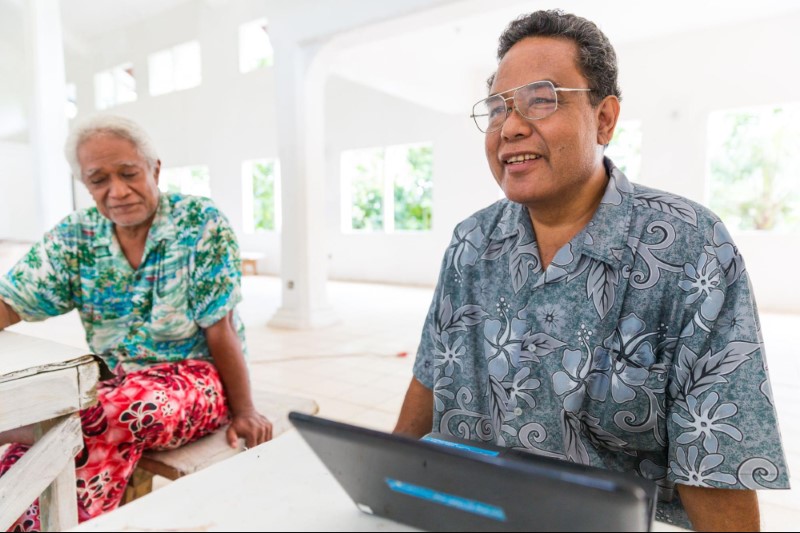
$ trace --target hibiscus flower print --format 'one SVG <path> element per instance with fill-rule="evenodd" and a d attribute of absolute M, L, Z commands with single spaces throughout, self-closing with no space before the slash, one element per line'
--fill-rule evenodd
<path fill-rule="evenodd" d="M 447 259 L 447 269 L 454 265 L 458 275 L 461 276 L 463 266 L 471 265 L 475 265 L 480 255 L 480 250 L 485 242 L 485 236 L 476 219 L 470 218 L 458 226 L 455 231 L 452 241 L 446 253 Z"/>
<path fill-rule="evenodd" d="M 128 423 L 130 431 L 135 434 L 152 425 L 156 422 L 156 418 L 154 414 L 158 412 L 158 405 L 148 402 L 137 401 L 130 405 L 129 409 L 123 412 L 120 416 L 120 421 Z"/>
<path fill-rule="evenodd" d="M 717 257 L 702 253 L 696 266 L 690 263 L 684 264 L 684 272 L 687 278 L 679 282 L 679 287 L 689 294 L 686 299 L 687 304 L 692 304 L 703 298 L 700 311 L 701 316 L 709 321 L 717 320 L 724 301 L 724 292 L 719 288 L 722 274 Z"/>
<path fill-rule="evenodd" d="M 461 358 L 466 352 L 463 336 L 454 336 L 453 340 L 448 332 L 446 331 L 441 334 L 441 349 L 439 348 L 438 343 L 434 353 L 435 357 L 435 367 L 444 366 L 444 372 L 447 377 L 452 377 L 456 366 L 463 370 Z"/>
<path fill-rule="evenodd" d="M 633 400 L 636 394 L 634 387 L 639 387 L 645 383 L 649 375 L 649 369 L 655 362 L 655 355 L 649 338 L 658 335 L 658 332 L 645 333 L 646 325 L 639 317 L 632 313 L 622 319 L 614 332 L 602 343 L 609 351 L 609 355 L 611 359 L 611 390 L 613 399 L 617 403 L 623 403 Z"/>
<path fill-rule="evenodd" d="M 508 399 L 507 410 L 510 414 L 514 414 L 518 406 L 520 400 L 525 402 L 531 409 L 537 405 L 531 393 L 540 387 L 541 383 L 540 380 L 530 377 L 531 371 L 530 367 L 525 367 L 518 371 L 511 381 L 506 381 L 502 383 L 508 394 Z"/>
<path fill-rule="evenodd" d="M 729 424 L 720 422 L 737 414 L 738 408 L 733 403 L 724 403 L 718 406 L 719 396 L 716 392 L 711 392 L 702 404 L 698 406 L 698 399 L 691 395 L 687 396 L 686 401 L 691 419 L 687 419 L 674 412 L 672 420 L 681 427 L 687 430 L 676 439 L 677 444 L 688 444 L 702 438 L 704 449 L 709 453 L 717 453 L 719 449 L 719 441 L 714 432 L 724 433 L 736 441 L 741 442 L 743 438 L 741 431 Z"/>
<path fill-rule="evenodd" d="M 583 354 L 580 350 L 565 350 L 562 359 L 562 364 L 565 370 L 557 372 L 552 376 L 554 392 L 559 396 L 569 393 L 564 399 L 563 404 L 566 411 L 576 413 L 581 410 L 586 394 L 594 401 L 605 401 L 608 390 L 608 375 L 609 369 L 607 351 L 601 347 L 597 347 L 592 355 L 582 364 Z"/>
<path fill-rule="evenodd" d="M 712 487 L 709 482 L 722 483 L 732 485 L 736 484 L 736 479 L 733 475 L 719 472 L 711 471 L 724 463 L 724 456 L 720 454 L 710 454 L 703 457 L 698 466 L 697 461 L 699 454 L 699 449 L 695 446 L 690 446 L 687 453 L 683 447 L 679 447 L 676 452 L 676 457 L 677 461 L 670 461 L 670 468 L 675 475 L 679 478 L 681 483 L 691 486 L 706 487 Z"/>

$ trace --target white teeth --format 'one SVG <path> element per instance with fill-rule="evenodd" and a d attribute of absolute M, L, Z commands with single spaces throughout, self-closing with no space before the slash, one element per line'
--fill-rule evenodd
<path fill-rule="evenodd" d="M 540 156 L 532 154 L 526 154 L 514 156 L 506 160 L 506 163 L 518 163 L 526 161 L 533 160 L 540 158 Z"/>

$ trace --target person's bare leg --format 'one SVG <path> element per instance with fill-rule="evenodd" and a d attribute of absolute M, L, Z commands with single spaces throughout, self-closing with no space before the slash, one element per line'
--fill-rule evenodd
<path fill-rule="evenodd" d="M 10 430 L 4 432 L 0 432 L 0 445 L 11 444 L 21 444 L 30 446 L 35 443 L 34 425 L 30 425 Z"/>

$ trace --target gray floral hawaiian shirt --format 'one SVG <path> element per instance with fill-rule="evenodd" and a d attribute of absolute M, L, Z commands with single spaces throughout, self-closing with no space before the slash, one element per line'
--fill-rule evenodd
<path fill-rule="evenodd" d="M 770 388 L 758 316 L 744 262 L 722 222 L 704 207 L 679 197 L 630 183 L 606 158 L 609 181 L 603 200 L 589 225 L 559 251 L 547 269 L 542 268 L 529 215 L 525 206 L 504 200 L 482 210 L 458 225 L 445 257 L 414 368 L 415 377 L 434 392 L 434 431 L 594 466 L 637 473 L 660 485 L 659 519 L 685 526 L 690 525 L 673 485 L 745 489 L 789 488 L 788 476 Z"/>

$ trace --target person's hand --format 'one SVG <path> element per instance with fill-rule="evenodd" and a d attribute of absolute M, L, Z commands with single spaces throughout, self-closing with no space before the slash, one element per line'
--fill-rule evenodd
<path fill-rule="evenodd" d="M 233 448 L 238 447 L 238 439 L 241 438 L 245 440 L 245 447 L 250 448 L 272 439 L 272 423 L 265 417 L 254 410 L 244 412 L 233 415 L 231 423 L 227 430 L 227 438 L 229 445 Z"/>

